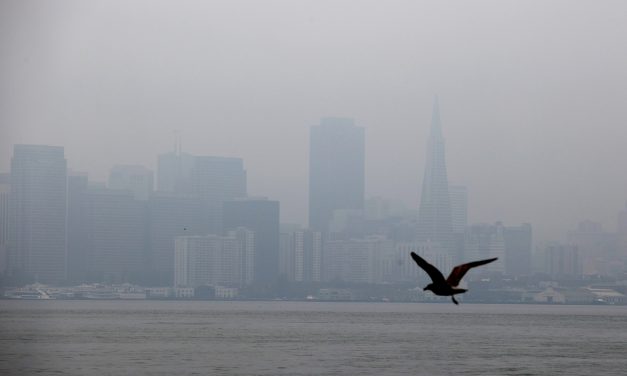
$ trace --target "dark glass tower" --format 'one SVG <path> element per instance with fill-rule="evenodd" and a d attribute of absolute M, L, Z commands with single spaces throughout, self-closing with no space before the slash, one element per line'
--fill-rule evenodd
<path fill-rule="evenodd" d="M 445 143 L 442 133 L 438 100 L 436 98 L 434 103 L 430 134 L 427 149 L 426 162 L 423 181 L 421 198 L 418 216 L 417 241 L 429 241 L 433 243 L 443 251 L 451 253 L 454 258 L 454 241 L 450 198 L 445 157 Z"/>
<path fill-rule="evenodd" d="M 312 126 L 310 130 L 309 190 L 309 225 L 312 229 L 324 232 L 328 230 L 328 224 L 333 215 L 334 210 L 343 209 L 351 209 L 362 210 L 364 206 L 365 154 L 365 141 L 364 128 L 355 126 L 353 119 L 339 118 L 323 118 L 320 125 Z"/>

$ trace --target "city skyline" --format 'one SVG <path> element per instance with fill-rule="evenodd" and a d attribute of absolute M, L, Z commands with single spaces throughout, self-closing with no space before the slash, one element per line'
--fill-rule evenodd
<path fill-rule="evenodd" d="M 209 281 L 247 287 L 252 280 L 268 288 L 282 278 L 295 282 L 378 284 L 409 282 L 418 276 L 405 267 L 406 249 L 415 249 L 421 255 L 449 268 L 455 263 L 468 259 L 499 258 L 499 262 L 483 268 L 484 272 L 499 276 L 532 278 L 581 279 L 587 276 L 620 276 L 624 267 L 625 211 L 616 212 L 617 232 L 607 231 L 600 222 L 587 219 L 568 231 L 565 244 L 559 241 L 537 246 L 531 223 L 505 224 L 501 221 L 467 224 L 468 192 L 466 186 L 448 184 L 445 147 L 437 96 L 434 101 L 420 206 L 416 210 L 399 207 L 397 201 L 378 197 L 364 201 L 364 130 L 348 118 L 322 118 L 319 125 L 311 128 L 311 166 L 312 186 L 310 206 L 326 210 L 309 224 L 314 228 L 303 232 L 301 226 L 283 222 L 279 201 L 248 194 L 246 164 L 242 158 L 185 154 L 178 148 L 172 153 L 158 154 L 158 176 L 142 165 L 118 164 L 111 167 L 107 183 L 89 182 L 88 173 L 68 171 L 63 146 L 15 145 L 10 174 L 2 174 L 4 197 L 0 209 L 8 218 L 3 217 L 3 230 L 8 221 L 8 238 L 0 236 L 8 267 L 5 275 L 14 282 L 31 280 L 56 283 L 79 282 L 117 283 L 130 281 L 161 286 L 176 284 L 181 288 L 198 287 Z M 174 247 L 175 243 L 199 241 L 211 245 Z M 42 248 L 44 238 L 54 240 Z"/>
<path fill-rule="evenodd" d="M 602 223 L 605 229 L 613 231 L 615 227 L 615 208 L 620 206 L 627 202 L 627 193 L 623 199 L 618 198 L 614 206 L 605 213 L 594 216 L 582 216 L 575 218 L 564 216 L 561 221 L 556 217 L 549 226 L 542 226 L 543 221 L 541 213 L 537 213 L 535 219 L 531 217 L 521 218 L 518 222 L 538 223 L 537 228 L 539 241 L 544 243 L 559 239 L 564 239 L 566 233 L 576 226 L 581 221 L 591 219 Z M 155 155 L 153 164 L 138 165 L 133 161 L 118 160 L 118 163 L 112 163 L 100 173 L 94 170 L 76 169 L 75 161 L 68 158 L 68 171 L 75 172 L 87 173 L 92 182 L 100 182 L 106 184 L 110 178 L 111 170 L 117 166 L 136 166 L 149 169 L 155 174 L 154 188 L 158 187 L 157 177 L 158 167 L 158 159 Z M 370 193 L 368 176 L 369 166 L 366 162 L 366 172 L 365 197 L 369 198 L 379 196 L 399 200 L 404 203 L 407 207 L 417 209 L 420 201 L 421 189 L 414 189 L 416 199 L 402 198 L 374 193 Z M 286 222 L 299 223 L 304 224 L 308 223 L 307 217 L 306 200 L 307 190 L 305 186 L 305 191 L 301 195 L 305 203 L 298 204 L 301 208 L 298 213 L 290 212 L 289 207 L 286 211 L 285 216 Z M 506 215 L 490 218 L 477 218 L 477 203 L 472 198 L 469 202 L 468 214 L 469 222 L 478 223 L 488 223 L 498 220 L 509 222 L 506 218 L 511 217 Z M 476 199 L 476 196 L 485 196 L 487 192 L 478 190 L 474 187 L 458 179 L 449 179 L 451 185 L 465 185 L 468 189 L 468 195 Z M 257 190 L 252 191 L 252 195 L 275 197 L 282 202 L 281 197 L 261 193 Z M 265 176 L 264 185 L 273 180 L 271 176 Z M 158 151 L 158 155 L 168 155 L 167 149 Z M 229 155 L 221 158 L 241 158 L 236 156 Z M 252 169 L 250 175 L 254 176 L 259 172 Z M 418 175 L 422 176 L 423 167 L 418 170 Z M 255 182 L 248 177 L 250 187 Z M 597 201 L 591 202 L 587 205 L 602 201 L 597 197 Z M 417 150 L 425 151 L 421 147 L 417 144 Z M 217 154 L 209 152 L 203 155 L 217 155 Z M 417 185 L 422 186 L 421 181 L 417 179 Z M 48 146 L 61 146 L 57 145 L 40 144 Z M 182 155 L 191 155 L 185 151 Z M 8 168 L 3 172 L 8 173 L 10 169 Z M 429 127 L 422 126 L 423 130 Z M 62 147 L 67 150 L 67 146 Z M 503 213 L 503 209 L 498 211 Z"/>
<path fill-rule="evenodd" d="M 199 155 L 237 156 L 247 161 L 250 193 L 280 199 L 287 221 L 306 223 L 307 214 L 307 140 L 309 127 L 325 116 L 350 117 L 366 129 L 366 195 L 401 199 L 411 207 L 418 207 L 420 181 L 433 94 L 438 93 L 447 134 L 448 166 L 451 183 L 467 185 L 471 199 L 468 213 L 471 222 L 490 222 L 497 218 L 507 223 L 534 222 L 539 240 L 555 238 L 588 217 L 603 222 L 607 229 L 614 229 L 615 207 L 623 205 L 627 190 L 627 176 L 616 171 L 616 161 L 624 159 L 627 78 L 623 69 L 626 53 L 622 3 L 584 4 L 485 1 L 482 6 L 453 2 L 420 4 L 403 0 L 388 5 L 350 1 L 330 12 L 320 3 L 301 7 L 281 0 L 272 5 L 248 4 L 249 11 L 241 12 L 240 5 L 227 3 L 194 4 L 166 11 L 160 2 L 124 4 L 125 16 L 119 17 L 117 2 L 41 4 L 41 13 L 33 14 L 27 2 L 2 2 L 0 50 L 6 58 L 0 67 L 0 171 L 8 171 L 12 144 L 64 145 L 71 170 L 89 171 L 93 179 L 104 181 L 112 164 L 139 164 L 156 171 L 155 155 L 173 149 L 173 130 L 181 131 L 184 151 Z"/>
<path fill-rule="evenodd" d="M 111 165 L 101 179 L 95 180 L 91 179 L 93 175 L 91 171 L 79 171 L 68 168 L 68 176 L 84 175 L 88 178 L 91 185 L 115 189 L 120 187 L 112 183 L 111 178 L 114 171 L 122 169 L 130 171 L 135 171 L 139 170 L 143 173 L 150 173 L 150 183 L 155 193 L 159 191 L 159 163 L 162 157 L 178 154 L 178 156 L 186 159 L 190 165 L 189 169 L 193 168 L 194 159 L 198 158 L 209 161 L 223 161 L 228 164 L 233 164 L 242 166 L 246 161 L 239 157 L 210 155 L 194 155 L 183 151 L 181 147 L 180 143 L 176 143 L 174 151 L 162 151 L 156 155 L 155 161 L 156 161 L 154 170 L 148 166 L 133 164 L 126 162 Z M 578 220 L 573 226 L 566 228 L 563 232 L 559 232 L 549 236 L 545 235 L 537 236 L 537 232 L 544 234 L 542 227 L 534 225 L 534 244 L 542 246 L 549 245 L 557 241 L 568 241 L 568 234 L 583 221 L 592 221 L 601 225 L 603 231 L 613 231 L 617 229 L 618 223 L 616 219 L 621 204 L 619 203 L 604 221 L 602 218 L 585 217 Z M 438 125 L 440 121 L 439 106 L 439 101 L 436 96 L 435 103 L 432 108 L 432 119 L 430 128 L 433 133 L 433 122 L 437 116 Z M 508 223 L 500 217 L 490 219 L 483 221 L 479 221 L 468 219 L 467 222 L 477 224 L 488 224 L 496 222 L 494 221 Z M 473 189 L 457 183 L 463 183 L 457 180 L 453 183 L 449 183 L 449 187 L 453 187 L 464 190 L 464 195 L 468 197 L 468 191 Z M 293 221 L 282 212 L 282 223 L 297 223 L 303 226 L 308 225 L 308 221 L 305 217 L 302 222 Z M 405 202 L 395 197 L 384 197 L 387 199 L 392 199 L 405 205 L 406 209 L 419 211 L 419 201 L 416 207 L 412 207 Z M 65 149 L 65 146 L 53 145 L 30 145 L 33 146 L 39 146 Z M 243 170 L 244 187 L 247 185 L 247 170 Z M 250 197 L 265 197 L 254 193 L 250 193 Z M 380 197 L 366 195 L 364 199 L 370 199 Z M 465 198 L 467 201 L 465 205 L 469 205 L 474 200 Z M 147 198 L 144 192 L 139 198 L 145 200 Z M 0 171 L 0 173 L 10 174 L 10 168 L 6 171 Z M 238 194 L 230 197 L 245 197 L 245 195 Z M 66 157 L 68 166 L 71 166 L 71 161 Z M 137 188 L 128 186 L 128 189 L 135 191 Z M 523 223 L 534 223 L 532 220 L 520 222 Z M 419 197 L 423 190 L 418 187 Z M 471 211 L 468 209 L 466 214 L 470 217 Z M 190 181 L 188 189 L 193 191 Z M 627 205 L 627 199 L 623 201 L 623 205 Z M 367 170 L 369 164 L 365 163 L 365 169 Z M 180 142 L 180 135 L 177 135 L 178 142 Z M 160 192 L 171 192 L 167 188 L 166 190 Z M 185 194 L 185 190 L 177 192 Z M 334 118 L 321 118 L 321 120 Z M 348 119 L 352 123 L 354 119 Z M 419 186 L 423 186 L 422 180 Z M 275 198 L 280 202 L 282 202 L 279 198 Z M 438 126 L 439 132 L 442 131 Z M 367 192 L 367 183 L 365 186 Z M 427 141 L 424 145 L 428 145 Z"/>

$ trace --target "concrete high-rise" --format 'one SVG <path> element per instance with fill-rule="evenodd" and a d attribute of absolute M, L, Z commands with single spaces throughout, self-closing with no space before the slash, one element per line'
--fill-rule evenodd
<path fill-rule="evenodd" d="M 239 228 L 223 236 L 214 235 L 198 236 L 183 236 L 175 238 L 174 263 L 174 286 L 179 287 L 195 287 L 211 285 L 242 286 L 249 282 L 250 275 L 245 266 L 252 264 L 250 259 L 255 250 L 252 245 L 254 236 L 252 232 L 243 228 Z"/>
<path fill-rule="evenodd" d="M 39 145 L 15 145 L 13 157 L 11 161 L 11 187 L 9 207 L 9 273 L 14 276 L 50 283 L 63 281 L 67 278 L 66 257 L 67 246 L 66 242 L 67 164 L 62 147 Z"/>
<path fill-rule="evenodd" d="M 309 187 L 309 226 L 312 230 L 326 232 L 328 231 L 328 224 L 332 217 L 335 210 L 341 209 L 364 210 L 365 162 L 365 135 L 364 128 L 355 126 L 353 119 L 341 118 L 323 118 L 319 125 L 312 126 L 310 130 Z"/>
<path fill-rule="evenodd" d="M 255 253 L 254 256 L 254 280 L 257 282 L 268 283 L 275 282 L 279 276 L 279 202 L 262 198 L 248 198 L 224 202 L 223 213 L 223 223 L 224 231 L 234 230 L 239 227 L 244 227 L 254 232 Z"/>
<path fill-rule="evenodd" d="M 442 133 L 438 101 L 436 97 L 433 110 L 430 135 L 427 147 L 426 162 L 423 180 L 417 227 L 417 240 L 434 243 L 444 251 L 455 254 L 455 247 L 449 190 L 445 154 L 445 143 Z"/>
<path fill-rule="evenodd" d="M 306 230 L 298 230 L 287 233 L 281 233 L 281 240 L 282 254 L 280 259 L 282 266 L 281 271 L 290 281 L 303 282 L 321 282 L 323 237 L 321 232 Z"/>

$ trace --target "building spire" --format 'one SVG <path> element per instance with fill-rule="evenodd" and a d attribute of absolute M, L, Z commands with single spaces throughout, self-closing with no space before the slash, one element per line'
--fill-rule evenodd
<path fill-rule="evenodd" d="M 430 136 L 440 138 L 442 137 L 442 132 L 440 116 L 439 101 L 437 93 L 434 97 L 433 107 L 432 114 L 431 127 Z"/>
<path fill-rule="evenodd" d="M 182 138 L 181 131 L 177 129 L 173 130 L 174 140 L 174 152 L 177 156 L 181 155 L 182 149 Z"/>
<path fill-rule="evenodd" d="M 441 127 L 438 96 L 435 96 L 434 101 L 430 134 L 427 146 L 426 160 L 422 185 L 421 199 L 418 213 L 417 234 L 417 241 L 431 242 L 442 251 L 452 254 L 454 250 L 453 227 L 452 222 L 451 207 L 445 158 L 445 146 Z"/>

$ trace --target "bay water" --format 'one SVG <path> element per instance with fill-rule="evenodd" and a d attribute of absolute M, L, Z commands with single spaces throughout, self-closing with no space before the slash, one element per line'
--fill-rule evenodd
<path fill-rule="evenodd" d="M 248 302 L 188 301 L 25 301 L 1 300 L 0 305 L 0 375 L 58 374 L 73 375 L 512 375 L 627 375 L 627 306 L 511 305 L 400 303 Z"/>

